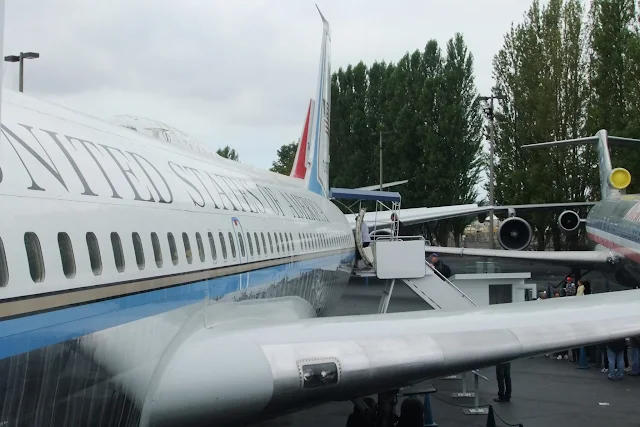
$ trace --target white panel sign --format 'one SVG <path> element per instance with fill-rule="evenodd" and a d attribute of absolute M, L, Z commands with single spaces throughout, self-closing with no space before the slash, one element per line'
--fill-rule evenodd
<path fill-rule="evenodd" d="M 376 265 L 377 277 L 381 279 L 411 279 L 425 277 L 425 251 L 424 240 L 399 241 L 379 240 L 376 243 Z"/>

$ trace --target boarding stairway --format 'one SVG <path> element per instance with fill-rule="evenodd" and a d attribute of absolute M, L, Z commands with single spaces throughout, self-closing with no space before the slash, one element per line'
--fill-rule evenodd
<path fill-rule="evenodd" d="M 421 278 L 409 279 L 402 279 L 403 282 L 434 309 L 441 310 L 462 310 L 477 306 L 473 301 L 450 281 L 433 268 L 430 263 L 425 261 L 425 276 Z"/>

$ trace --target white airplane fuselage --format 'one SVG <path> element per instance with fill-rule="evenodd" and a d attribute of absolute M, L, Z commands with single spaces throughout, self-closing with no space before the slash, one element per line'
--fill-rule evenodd
<path fill-rule="evenodd" d="M 343 213 L 329 200 L 306 189 L 303 180 L 264 171 L 216 156 L 206 148 L 175 145 L 13 92 L 3 92 L 2 135 L 0 142 L 0 242 L 0 403 L 0 425 L 135 425 L 140 419 L 141 397 L 153 383 L 156 370 L 197 312 L 207 306 L 212 326 L 230 322 L 243 311 L 221 309 L 216 319 L 216 305 L 244 300 L 300 297 L 306 301 L 305 315 L 317 315 L 339 298 L 350 276 L 355 256 L 354 238 Z M 100 362 L 123 352 L 130 353 L 126 365 L 106 373 Z"/>

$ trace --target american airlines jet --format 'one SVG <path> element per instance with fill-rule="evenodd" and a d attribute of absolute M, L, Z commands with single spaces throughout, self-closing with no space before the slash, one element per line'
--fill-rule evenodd
<path fill-rule="evenodd" d="M 390 390 L 426 379 L 550 351 L 640 334 L 640 290 L 554 301 L 495 306 L 464 312 L 420 312 L 332 318 L 317 316 L 338 299 L 354 267 L 355 240 L 347 217 L 328 199 L 330 86 L 330 28 L 324 17 L 318 85 L 306 148 L 298 156 L 306 162 L 287 177 L 223 159 L 191 138 L 161 123 L 124 116 L 110 124 L 11 90 L 2 93 L 0 165 L 0 426 L 134 426 L 245 425 L 321 402 L 352 399 Z"/>

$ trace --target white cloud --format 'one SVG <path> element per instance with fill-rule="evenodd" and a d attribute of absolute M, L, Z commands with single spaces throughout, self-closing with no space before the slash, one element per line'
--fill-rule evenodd
<path fill-rule="evenodd" d="M 213 0 L 99 0 L 82 2 L 70 0 L 8 0 L 5 15 L 4 55 L 27 51 L 38 51 L 42 58 L 28 61 L 25 66 L 25 91 L 99 117 L 132 114 L 160 120 L 182 130 L 214 148 L 229 144 L 240 153 L 241 161 L 261 167 L 269 167 L 281 145 L 299 137 L 307 104 L 315 89 L 321 34 L 321 23 L 312 1 L 288 0 L 247 0 L 243 1 Z M 396 61 L 406 52 L 421 48 L 433 37 L 442 45 L 456 32 L 463 33 L 476 60 L 477 85 L 484 94 L 491 89 L 491 62 L 512 22 L 519 21 L 529 4 L 530 0 L 407 0 L 393 3 L 376 0 L 318 0 L 320 8 L 332 25 L 332 65 L 334 69 L 363 60 L 369 64 L 376 60 Z M 17 87 L 17 65 L 5 63 L 4 87 Z"/>

